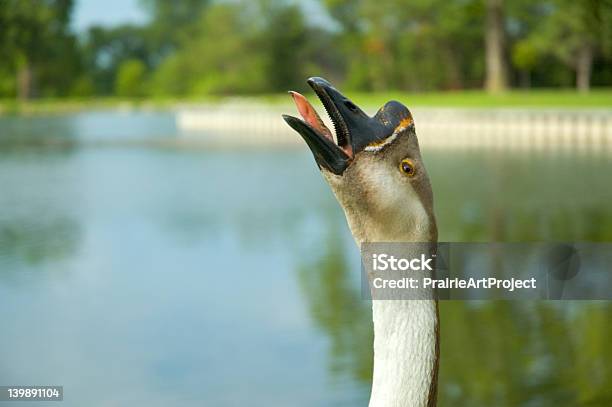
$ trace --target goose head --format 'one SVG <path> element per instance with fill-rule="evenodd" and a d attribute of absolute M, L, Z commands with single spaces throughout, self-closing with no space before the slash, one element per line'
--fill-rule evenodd
<path fill-rule="evenodd" d="M 335 138 L 306 98 L 295 92 L 290 92 L 303 119 L 283 115 L 284 120 L 301 135 L 309 147 L 321 172 L 344 210 L 350 227 L 357 243 L 380 241 L 435 241 L 437 237 L 431 185 L 421 156 L 412 115 L 404 105 L 396 101 L 387 102 L 372 118 L 323 78 L 313 77 L 307 81 L 324 106 L 335 129 Z"/>

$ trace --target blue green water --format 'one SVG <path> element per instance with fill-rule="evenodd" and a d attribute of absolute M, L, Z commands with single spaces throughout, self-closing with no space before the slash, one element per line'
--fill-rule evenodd
<path fill-rule="evenodd" d="M 65 116 L 0 119 L 0 385 L 53 384 L 64 386 L 64 405 L 348 406 L 367 405 L 372 354 L 369 304 L 359 297 L 359 259 L 341 212 L 306 149 L 213 149 L 172 145 L 177 133 L 171 113 L 114 113 L 94 112 Z M 442 342 L 440 406 L 541 406 L 610 405 L 612 401 L 612 305 L 604 302 L 450 302 L 441 304 Z M 436 151 L 424 151 L 434 188 L 441 241 L 612 240 L 611 159 L 603 156 Z M 146 142 L 159 139 L 171 141 L 164 144 Z"/>

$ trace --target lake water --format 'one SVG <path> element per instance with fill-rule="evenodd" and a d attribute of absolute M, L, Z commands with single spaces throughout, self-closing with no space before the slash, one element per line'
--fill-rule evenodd
<path fill-rule="evenodd" d="M 371 356 L 370 304 L 360 299 L 359 258 L 339 207 L 320 176 L 307 149 L 210 149 L 172 145 L 178 135 L 171 113 L 149 112 L 116 113 L 92 112 L 64 116 L 0 119 L 0 385 L 64 385 L 64 406 L 174 405 L 239 406 L 355 406 L 368 404 Z M 612 305 L 608 302 L 442 302 L 442 344 L 440 406 L 559 406 L 612 405 Z M 436 151 L 423 151 L 434 187 L 441 241 L 612 241 L 611 157 L 568 154 Z"/>

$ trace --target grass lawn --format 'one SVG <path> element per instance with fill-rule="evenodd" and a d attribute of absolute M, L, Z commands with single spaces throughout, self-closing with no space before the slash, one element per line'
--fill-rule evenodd
<path fill-rule="evenodd" d="M 439 107 L 507 107 L 576 108 L 612 108 L 612 88 L 594 89 L 587 94 L 581 94 L 573 90 L 533 90 L 529 91 L 515 90 L 493 96 L 482 91 L 463 91 L 418 93 L 402 92 L 383 92 L 377 93 L 345 92 L 356 104 L 369 108 L 382 106 L 388 100 L 398 100 L 410 107 L 424 106 Z M 291 105 L 291 98 L 285 94 L 236 97 L 213 97 L 199 98 L 193 97 L 182 99 L 169 98 L 159 99 L 122 99 L 109 97 L 105 98 L 77 99 L 40 99 L 23 103 L 12 100 L 0 100 L 0 114 L 13 114 L 60 113 L 88 109 L 145 108 L 172 108 L 181 105 L 213 104 L 239 100 L 254 103 L 284 104 Z M 311 101 L 317 101 L 313 95 L 308 95 Z"/>

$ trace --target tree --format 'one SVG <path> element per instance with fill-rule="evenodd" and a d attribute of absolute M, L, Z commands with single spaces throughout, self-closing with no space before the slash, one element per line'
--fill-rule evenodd
<path fill-rule="evenodd" d="M 562 0 L 550 0 L 546 3 L 548 12 L 542 17 L 542 21 L 529 33 L 529 41 L 534 44 L 540 54 L 544 55 L 551 54 L 575 72 L 575 82 L 578 89 L 583 92 L 587 92 L 590 88 L 592 68 L 595 56 L 599 53 L 603 55 L 610 54 L 612 42 L 612 3 L 608 0 L 586 0 L 582 1 Z"/>
<path fill-rule="evenodd" d="M 300 9 L 294 5 L 286 6 L 282 5 L 268 10 L 268 20 L 260 38 L 261 48 L 266 54 L 266 63 L 265 72 L 270 91 L 280 91 L 295 88 L 296 84 L 302 82 L 305 75 L 303 62 L 309 60 L 305 54 L 309 34 Z"/>
<path fill-rule="evenodd" d="M 152 83 L 154 95 L 165 95 L 259 93 L 266 91 L 281 91 L 298 88 L 304 83 L 304 77 L 318 73 L 317 63 L 332 63 L 323 56 L 331 53 L 330 49 L 322 50 L 328 39 L 322 32 L 312 29 L 306 23 L 300 7 L 276 0 L 257 0 L 215 4 L 204 9 L 198 21 L 190 29 L 191 35 L 181 40 L 176 51 L 168 55 L 154 73 Z"/>
<path fill-rule="evenodd" d="M 193 30 L 192 35 L 181 42 L 178 51 L 167 56 L 162 62 L 153 79 L 155 94 L 224 94 L 261 92 L 266 88 L 265 79 L 265 53 L 257 41 L 257 31 L 242 3 L 219 3 L 204 10 Z"/>
<path fill-rule="evenodd" d="M 119 68 L 115 85 L 115 93 L 120 96 L 127 97 L 140 97 L 144 95 L 145 87 L 146 67 L 142 61 L 135 59 L 127 60 L 122 63 Z"/>
<path fill-rule="evenodd" d="M 342 45 L 338 48 L 348 62 L 346 75 L 348 87 L 369 90 L 404 89 L 414 90 L 437 89 L 455 89 L 480 84 L 482 56 L 480 43 L 483 35 L 483 11 L 480 0 L 413 0 L 408 8 L 403 0 L 325 0 L 328 10 L 342 28 L 338 37 Z"/>
<path fill-rule="evenodd" d="M 486 60 L 486 72 L 485 87 L 488 92 L 494 93 L 506 90 L 507 86 L 507 70 L 504 57 L 505 45 L 505 34 L 504 19 L 503 0 L 486 0 L 486 19 L 485 38 Z"/>
<path fill-rule="evenodd" d="M 148 69 L 154 65 L 153 59 L 154 47 L 147 28 L 131 25 L 122 25 L 111 28 L 107 28 L 94 26 L 89 29 L 81 47 L 81 52 L 86 70 L 96 85 L 96 93 L 101 94 L 112 94 L 115 89 L 118 71 L 124 62 L 130 60 L 141 60 Z"/>
<path fill-rule="evenodd" d="M 39 69 L 49 68 L 52 63 L 59 64 L 63 63 L 67 66 L 71 61 L 62 58 L 68 57 L 75 48 L 74 38 L 69 30 L 70 15 L 73 7 L 73 0 L 26 1 L 16 0 L 0 0 L 0 22 L 2 27 L 0 39 L 0 54 L 4 56 L 7 62 L 16 72 L 17 95 L 21 99 L 28 99 L 34 96 L 37 91 L 36 80 Z"/>
<path fill-rule="evenodd" d="M 149 13 L 151 17 L 151 22 L 147 28 L 151 38 L 155 45 L 155 49 L 156 57 L 162 59 L 176 50 L 180 44 L 189 39 L 197 25 L 202 14 L 212 1 L 208 0 L 140 0 L 141 3 Z"/>

